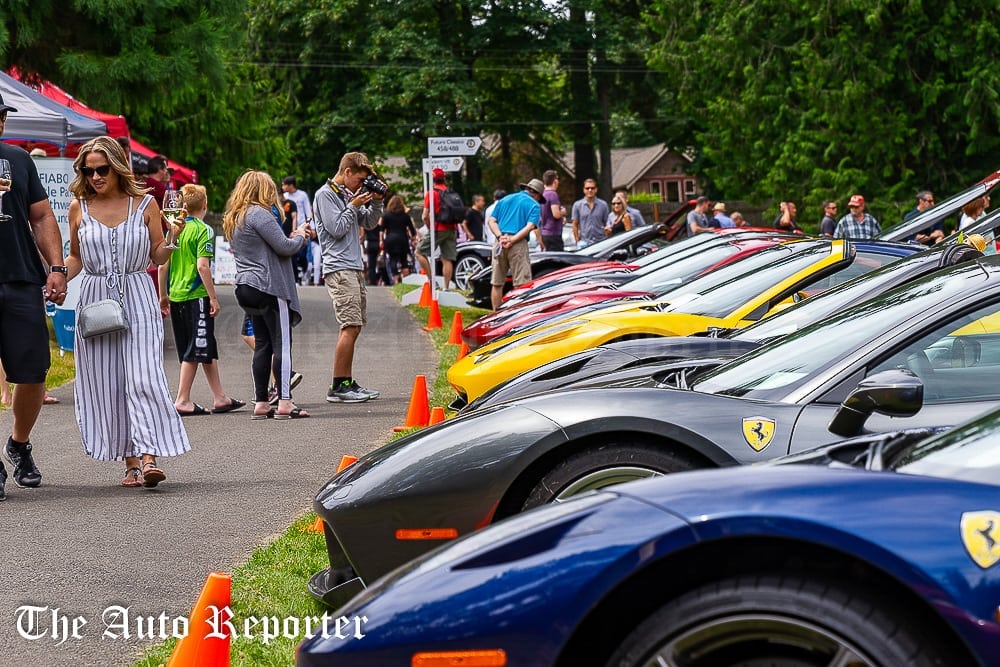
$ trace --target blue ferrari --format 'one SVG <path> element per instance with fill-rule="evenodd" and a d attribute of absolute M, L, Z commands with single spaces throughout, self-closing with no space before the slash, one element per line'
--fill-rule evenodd
<path fill-rule="evenodd" d="M 300 644 L 297 665 L 507 665 L 672 667 L 777 666 L 955 667 L 1000 665 L 1000 410 L 945 432 L 921 429 L 859 437 L 768 465 L 681 473 L 610 487 L 518 515 L 431 552 L 385 575 L 336 612 L 363 622 L 363 637 L 315 637 Z"/>

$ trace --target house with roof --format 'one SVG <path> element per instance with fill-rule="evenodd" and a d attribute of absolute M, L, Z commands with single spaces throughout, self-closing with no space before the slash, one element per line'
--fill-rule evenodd
<path fill-rule="evenodd" d="M 671 203 L 686 201 L 697 196 L 699 192 L 696 177 L 686 174 L 685 169 L 692 161 L 690 156 L 661 143 L 653 146 L 641 148 L 615 148 L 611 149 L 612 185 L 614 189 L 625 188 L 630 194 L 641 193 L 651 193 L 658 196 L 661 201 Z M 573 153 L 569 152 L 563 156 L 564 167 L 569 175 L 578 183 L 591 175 L 575 174 Z"/>

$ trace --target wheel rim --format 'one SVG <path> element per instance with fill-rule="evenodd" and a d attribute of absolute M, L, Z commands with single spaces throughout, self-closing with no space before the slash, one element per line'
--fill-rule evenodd
<path fill-rule="evenodd" d="M 553 498 L 553 502 L 560 502 L 578 494 L 612 485 L 661 475 L 662 473 L 651 469 L 635 466 L 615 466 L 617 467 L 606 468 L 588 473 L 571 482 Z"/>
<path fill-rule="evenodd" d="M 460 289 L 464 290 L 468 288 L 468 280 L 471 276 L 486 265 L 477 258 L 467 256 L 458 261 L 455 268 L 454 280 L 456 284 Z"/>
<path fill-rule="evenodd" d="M 666 641 L 647 659 L 642 662 L 642 667 L 675 667 L 679 665 L 699 667 L 722 664 L 754 667 L 876 667 L 876 663 L 843 637 L 802 619 L 774 614 L 759 613 L 734 615 L 714 619 L 685 630 Z"/>

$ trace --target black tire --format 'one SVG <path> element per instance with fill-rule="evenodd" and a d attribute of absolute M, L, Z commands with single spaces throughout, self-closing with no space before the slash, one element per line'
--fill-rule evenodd
<path fill-rule="evenodd" d="M 468 253 L 458 257 L 454 269 L 454 274 L 453 279 L 460 290 L 467 290 L 469 286 L 469 278 L 487 265 L 485 260 L 473 253 Z"/>
<path fill-rule="evenodd" d="M 798 576 L 760 575 L 728 578 L 699 587 L 660 608 L 628 635 L 607 663 L 608 667 L 649 667 L 666 664 L 693 667 L 815 667 L 842 665 L 877 667 L 927 667 L 948 665 L 947 650 L 935 644 L 933 634 L 916 624 L 906 610 L 839 583 Z"/>
<path fill-rule="evenodd" d="M 576 453 L 560 462 L 542 477 L 529 494 L 523 505 L 524 510 L 566 498 L 587 491 L 615 484 L 664 474 L 689 470 L 701 467 L 694 460 L 680 454 L 649 445 L 620 443 L 609 443 L 601 446 Z"/>

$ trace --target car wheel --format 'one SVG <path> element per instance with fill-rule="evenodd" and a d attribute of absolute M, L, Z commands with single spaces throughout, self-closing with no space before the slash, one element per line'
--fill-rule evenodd
<path fill-rule="evenodd" d="M 609 667 L 653 667 L 663 665 L 683 665 L 690 667 L 729 665 L 799 667 L 827 667 L 835 665 L 878 667 L 894 665 L 923 666 L 947 664 L 946 653 L 936 646 L 932 636 L 911 619 L 904 609 L 887 605 L 845 585 L 807 577 L 772 575 L 733 577 L 704 585 L 663 606 L 628 635 L 607 663 Z"/>
<path fill-rule="evenodd" d="M 464 290 L 468 289 L 469 285 L 469 278 L 486 266 L 486 262 L 481 258 L 474 254 L 467 254 L 458 258 L 454 270 L 454 280 L 459 289 Z"/>
<path fill-rule="evenodd" d="M 579 452 L 562 461 L 548 472 L 531 491 L 523 506 L 524 510 L 552 502 L 559 502 L 578 494 L 616 484 L 700 467 L 696 462 L 679 454 L 648 445 L 610 443 L 599 447 Z"/>

